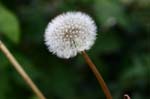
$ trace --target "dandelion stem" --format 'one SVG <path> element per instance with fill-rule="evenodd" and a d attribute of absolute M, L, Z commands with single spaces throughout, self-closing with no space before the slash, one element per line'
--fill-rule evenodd
<path fill-rule="evenodd" d="M 82 51 L 82 54 L 85 60 L 94 74 L 96 77 L 99 83 L 102 88 L 103 91 L 107 99 L 112 99 L 112 98 L 111 94 L 106 84 L 101 75 L 94 64 L 89 57 L 85 51 Z"/>
<path fill-rule="evenodd" d="M 0 39 L 0 49 L 8 59 L 12 65 L 17 71 L 25 81 L 30 87 L 35 94 L 36 94 L 39 99 L 46 99 L 44 95 L 42 93 L 38 88 L 27 74 L 22 67 L 15 58 L 10 52 L 7 48 L 2 42 Z"/>

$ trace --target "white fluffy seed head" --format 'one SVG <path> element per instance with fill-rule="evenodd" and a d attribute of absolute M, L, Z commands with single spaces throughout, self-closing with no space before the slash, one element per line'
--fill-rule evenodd
<path fill-rule="evenodd" d="M 62 14 L 53 19 L 48 25 L 46 29 L 44 37 L 45 37 L 45 43 L 48 47 L 49 51 L 61 58 L 70 58 L 76 56 L 78 52 L 79 52 L 90 49 L 92 45 L 93 45 L 96 38 L 96 26 L 94 22 L 91 17 L 86 14 L 85 14 L 81 12 L 68 12 L 63 14 Z"/>

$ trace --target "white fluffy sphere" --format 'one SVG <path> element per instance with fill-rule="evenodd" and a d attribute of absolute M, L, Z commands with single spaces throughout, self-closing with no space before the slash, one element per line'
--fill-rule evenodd
<path fill-rule="evenodd" d="M 94 22 L 91 17 L 86 14 L 85 14 L 81 12 L 68 12 L 63 14 L 62 14 L 53 19 L 48 25 L 46 29 L 44 37 L 45 37 L 45 43 L 48 47 L 49 51 L 61 58 L 68 58 L 76 56 L 78 52 L 79 52 L 90 49 L 92 45 L 93 45 L 96 38 L 96 26 Z"/>

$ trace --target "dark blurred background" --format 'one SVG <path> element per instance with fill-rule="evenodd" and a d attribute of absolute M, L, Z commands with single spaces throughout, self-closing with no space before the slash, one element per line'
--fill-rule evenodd
<path fill-rule="evenodd" d="M 90 15 L 95 21 L 98 27 L 98 33 L 97 39 L 93 47 L 87 52 L 103 76 L 105 80 L 109 87 L 114 99 L 123 99 L 123 94 L 128 93 L 131 97 L 131 99 L 150 99 L 150 0 L 0 0 L 0 38 L 7 46 L 23 67 L 31 77 L 48 99 L 105 99 L 104 95 L 96 79 L 80 54 L 72 59 L 67 60 L 61 59 L 50 53 L 44 43 L 44 39 L 43 37 L 45 29 L 49 21 L 57 15 L 67 11 L 82 11 Z M 15 70 L 6 58 L 2 52 L 0 52 L 0 99 L 37 99 L 25 82 Z"/>

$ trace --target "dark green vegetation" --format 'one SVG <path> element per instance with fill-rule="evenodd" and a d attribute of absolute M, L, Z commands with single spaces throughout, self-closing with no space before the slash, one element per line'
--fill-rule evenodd
<path fill-rule="evenodd" d="M 45 28 L 50 20 L 60 13 L 67 11 L 72 11 L 77 10 L 85 12 L 91 15 L 96 22 L 98 29 L 98 34 L 96 42 L 94 46 L 87 52 L 94 62 L 103 76 L 111 91 L 114 99 L 122 99 L 122 94 L 127 93 L 134 99 L 150 99 L 150 94 L 149 96 L 150 88 L 150 41 L 150 1 L 148 0 L 0 0 L 0 39 L 7 45 L 10 50 L 21 64 L 34 81 L 39 87 L 48 99 L 105 99 L 102 91 L 96 79 L 85 63 L 81 55 L 79 53 L 77 57 L 67 60 L 60 59 L 48 52 L 47 47 L 44 45 L 43 36 Z M 8 61 L 4 55 L 0 51 L 0 99 L 37 99 L 30 89 L 25 83 Z"/>

